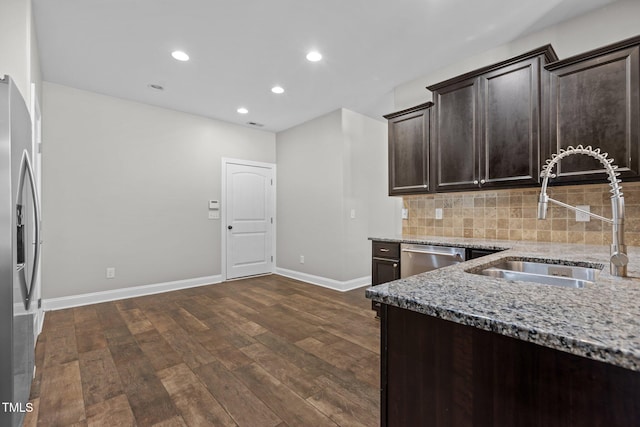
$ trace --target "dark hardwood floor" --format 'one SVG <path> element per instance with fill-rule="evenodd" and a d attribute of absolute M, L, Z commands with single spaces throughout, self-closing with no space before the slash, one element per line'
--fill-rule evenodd
<path fill-rule="evenodd" d="M 27 416 L 25 426 L 262 426 L 379 426 L 379 326 L 362 289 L 341 293 L 275 275 L 271 275 L 172 292 L 46 313 L 44 328 L 36 348 L 37 369 L 30 396 L 35 410 Z"/>

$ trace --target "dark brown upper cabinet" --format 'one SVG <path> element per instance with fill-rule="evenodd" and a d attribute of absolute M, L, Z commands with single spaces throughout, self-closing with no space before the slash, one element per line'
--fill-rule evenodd
<path fill-rule="evenodd" d="M 558 59 L 550 44 L 500 63 L 486 67 L 428 87 L 432 91 L 435 104 L 432 115 L 431 150 L 432 185 L 437 192 L 442 192 L 483 188 L 495 188 L 533 185 L 538 184 L 541 158 L 546 152 L 540 148 L 548 146 L 540 140 L 545 135 L 541 130 L 543 126 L 542 99 L 547 82 L 547 75 L 543 65 Z"/>
<path fill-rule="evenodd" d="M 640 36 L 560 61 L 556 62 L 545 67 L 550 73 L 550 153 L 556 153 L 562 148 L 580 145 L 591 146 L 607 153 L 619 167 L 622 178 L 640 178 L 640 158 L 638 150 L 640 143 Z M 607 178 L 604 170 L 597 160 L 586 156 L 572 156 L 560 161 L 555 170 L 557 182 L 601 182 Z"/>
<path fill-rule="evenodd" d="M 429 134 L 432 102 L 428 102 L 419 106 L 383 116 L 388 120 L 389 162 L 389 195 L 424 193 L 431 191 L 429 176 L 429 157 L 430 138 Z"/>

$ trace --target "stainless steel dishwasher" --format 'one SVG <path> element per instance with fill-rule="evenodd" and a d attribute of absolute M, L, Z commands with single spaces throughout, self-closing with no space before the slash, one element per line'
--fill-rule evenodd
<path fill-rule="evenodd" d="M 465 261 L 465 249 L 452 247 L 415 244 L 401 244 L 401 253 L 400 272 L 401 278 L 407 277 L 421 273 L 456 264 Z"/>

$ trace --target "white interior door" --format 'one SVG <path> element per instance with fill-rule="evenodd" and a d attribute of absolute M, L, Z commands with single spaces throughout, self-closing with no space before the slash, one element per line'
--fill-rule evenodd
<path fill-rule="evenodd" d="M 274 213 L 273 168 L 269 165 L 264 166 L 244 164 L 226 163 L 226 205 L 225 209 L 226 235 L 226 278 L 230 279 L 254 275 L 269 273 L 273 271 L 273 219 Z"/>

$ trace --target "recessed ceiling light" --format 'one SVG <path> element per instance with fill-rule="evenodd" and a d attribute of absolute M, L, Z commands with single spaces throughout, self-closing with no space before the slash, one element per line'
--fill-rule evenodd
<path fill-rule="evenodd" d="M 248 109 L 244 108 L 245 107 L 241 107 L 237 109 L 237 112 L 241 114 L 247 114 L 249 112 Z"/>
<path fill-rule="evenodd" d="M 271 91 L 276 94 L 280 94 L 284 93 L 284 89 L 280 86 L 276 86 L 272 87 Z"/>
<path fill-rule="evenodd" d="M 320 61 L 322 59 L 322 55 L 319 52 L 315 51 L 310 51 L 306 56 L 307 60 L 314 62 Z"/>
<path fill-rule="evenodd" d="M 173 58 L 179 61 L 188 61 L 189 59 L 189 55 L 182 51 L 173 51 L 171 54 Z"/>
<path fill-rule="evenodd" d="M 160 91 L 164 90 L 164 87 L 158 84 L 149 84 L 148 87 L 152 88 L 152 89 Z"/>

